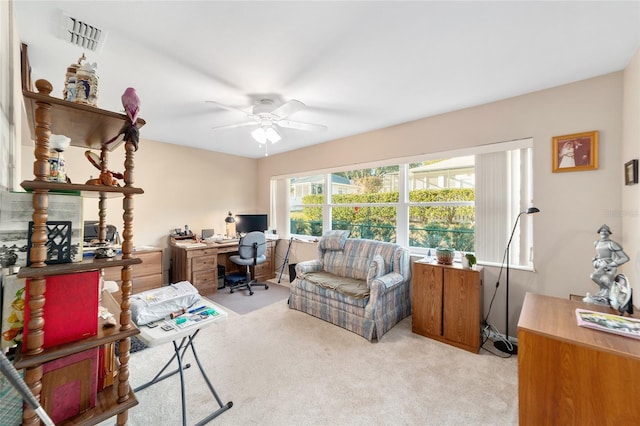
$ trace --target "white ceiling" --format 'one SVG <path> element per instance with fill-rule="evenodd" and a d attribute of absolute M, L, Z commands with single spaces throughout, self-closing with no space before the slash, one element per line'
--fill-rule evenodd
<path fill-rule="evenodd" d="M 298 99 L 308 106 L 290 117 L 294 120 L 327 125 L 328 131 L 316 133 L 282 129 L 283 140 L 268 147 L 271 155 L 450 111 L 507 98 L 624 69 L 640 45 L 640 1 L 565 2 L 421 2 L 375 1 L 342 2 L 94 1 L 69 2 L 15 0 L 15 13 L 22 42 L 28 44 L 33 79 L 46 78 L 54 85 L 53 96 L 61 96 L 67 66 L 85 52 L 89 62 L 97 62 L 100 81 L 99 107 L 122 112 L 120 96 L 128 86 L 135 87 L 141 100 L 141 116 L 148 122 L 141 132 L 142 138 L 260 159 L 265 153 L 249 135 L 250 127 L 214 131 L 210 128 L 244 121 L 243 115 L 204 102 L 208 99 L 248 110 L 255 96 L 275 94 L 283 101 Z M 108 32 L 100 52 L 91 52 L 71 45 L 58 38 L 61 11 Z"/>

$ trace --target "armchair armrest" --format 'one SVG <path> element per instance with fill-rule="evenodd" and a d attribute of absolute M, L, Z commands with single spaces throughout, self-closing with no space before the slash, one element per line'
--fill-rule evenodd
<path fill-rule="evenodd" d="M 304 276 L 306 273 L 322 271 L 323 269 L 323 263 L 318 259 L 307 261 L 297 263 L 295 268 L 297 276 Z"/>
<path fill-rule="evenodd" d="M 377 278 L 371 281 L 371 290 L 374 291 L 383 292 L 396 286 L 404 281 L 405 281 L 405 276 L 395 272 L 391 272 L 387 274 Z"/>
<path fill-rule="evenodd" d="M 387 274 L 372 280 L 370 283 L 370 297 L 369 306 L 376 306 L 380 299 L 384 300 L 384 295 L 393 291 L 404 283 L 408 283 L 408 280 L 401 274 L 395 272 L 391 272 Z"/>

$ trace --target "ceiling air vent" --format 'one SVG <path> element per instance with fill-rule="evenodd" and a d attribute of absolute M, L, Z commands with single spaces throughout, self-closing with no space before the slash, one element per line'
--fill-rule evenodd
<path fill-rule="evenodd" d="M 62 35 L 63 39 L 70 43 L 91 51 L 95 51 L 99 48 L 101 39 L 104 39 L 102 30 L 94 26 L 88 24 L 76 18 L 63 14 L 63 22 Z"/>

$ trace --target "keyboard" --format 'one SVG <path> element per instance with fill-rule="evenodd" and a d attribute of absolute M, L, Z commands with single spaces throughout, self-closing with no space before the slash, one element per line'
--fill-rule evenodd
<path fill-rule="evenodd" d="M 223 239 L 215 242 L 218 244 L 226 244 L 239 242 L 239 239 L 237 238 L 234 238 L 230 239 Z"/>

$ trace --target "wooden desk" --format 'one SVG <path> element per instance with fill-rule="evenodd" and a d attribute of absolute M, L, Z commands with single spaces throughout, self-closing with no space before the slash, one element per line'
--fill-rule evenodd
<path fill-rule="evenodd" d="M 632 423 L 640 419 L 640 406 L 635 402 L 640 391 L 640 340 L 577 326 L 575 308 L 614 313 L 606 307 L 553 297 L 527 293 L 525 298 L 518 325 L 518 337 L 519 425 L 584 425 L 605 424 L 610 425 Z"/>
<path fill-rule="evenodd" d="M 239 266 L 230 261 L 230 256 L 238 253 L 238 242 L 224 244 L 208 243 L 203 246 L 196 246 L 182 245 L 182 241 L 171 240 L 172 256 L 172 282 L 177 282 L 185 280 L 191 282 L 201 294 L 216 293 L 218 286 L 218 274 L 217 269 L 218 265 L 224 265 L 226 274 L 239 271 Z M 261 282 L 275 277 L 275 248 L 277 240 L 268 240 L 266 254 L 267 260 L 263 263 L 256 266 L 252 272 L 252 277 Z"/>

